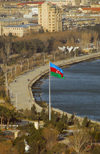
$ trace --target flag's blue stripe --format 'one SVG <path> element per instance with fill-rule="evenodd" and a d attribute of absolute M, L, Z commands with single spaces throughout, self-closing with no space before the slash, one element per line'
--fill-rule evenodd
<path fill-rule="evenodd" d="M 50 62 L 50 67 L 54 68 L 58 70 L 62 73 L 63 73 L 63 70 L 54 64 Z"/>

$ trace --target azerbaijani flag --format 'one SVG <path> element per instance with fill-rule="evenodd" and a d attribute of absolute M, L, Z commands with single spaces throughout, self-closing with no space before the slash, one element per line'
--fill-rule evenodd
<path fill-rule="evenodd" d="M 50 72 L 51 76 L 54 76 L 59 78 L 63 78 L 64 80 L 63 71 L 63 70 L 54 64 L 50 62 Z"/>

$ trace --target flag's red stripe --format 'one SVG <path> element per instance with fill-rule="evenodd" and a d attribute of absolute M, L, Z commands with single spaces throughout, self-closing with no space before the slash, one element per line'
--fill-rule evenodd
<path fill-rule="evenodd" d="M 50 71 L 53 72 L 54 72 L 61 75 L 62 78 L 63 76 L 63 74 L 58 70 L 52 67 L 50 67 Z"/>

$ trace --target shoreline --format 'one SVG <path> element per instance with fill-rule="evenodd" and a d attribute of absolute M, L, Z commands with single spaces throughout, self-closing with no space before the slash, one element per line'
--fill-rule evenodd
<path fill-rule="evenodd" d="M 71 117 L 73 114 L 72 113 L 68 113 L 68 112 L 62 110 L 62 109 L 59 109 L 59 108 L 54 108 L 53 106 L 52 109 L 54 112 L 57 112 L 60 113 L 62 115 L 62 114 L 67 114 L 68 117 Z M 79 121 L 82 122 L 85 116 L 84 117 L 81 117 L 80 115 L 75 115 L 75 117 L 77 117 Z M 99 124 L 100 125 L 100 121 L 98 121 L 94 119 L 94 120 L 87 117 L 89 120 L 91 120 L 91 122 Z M 69 65 L 68 64 L 61 67 L 67 67 L 71 65 L 73 65 L 78 62 L 76 62 Z M 32 86 L 34 90 L 34 85 L 37 82 L 38 83 L 38 81 L 36 81 L 34 84 L 32 84 Z M 41 78 L 43 78 L 44 75 L 41 76 L 40 79 L 38 79 L 40 82 Z M 90 59 L 89 60 L 92 60 L 96 58 Z M 35 101 L 36 101 L 36 98 Z M 36 103 L 38 103 L 36 102 Z M 86 60 L 85 60 L 86 61 Z M 34 95 L 33 96 L 34 96 Z M 35 97 L 34 98 L 35 98 Z"/>
<path fill-rule="evenodd" d="M 31 87 L 35 84 L 37 80 L 38 80 L 44 75 L 49 72 L 49 65 L 47 64 L 48 65 L 41 66 L 27 72 L 22 75 L 20 75 L 20 76 L 16 78 L 16 83 L 13 81 L 14 82 L 10 83 L 10 84 L 9 88 L 11 92 L 12 90 L 14 97 L 12 98 L 11 96 L 11 103 L 15 106 L 17 110 L 22 109 L 28 109 L 30 110 L 33 104 L 36 106 L 37 112 L 40 112 L 42 109 L 42 107 L 41 107 L 36 103 L 32 93 Z M 91 59 L 97 58 L 100 57 L 100 52 L 96 52 L 98 53 L 91 53 L 91 54 L 78 57 L 74 57 L 69 59 L 57 61 L 58 62 L 52 62 L 54 63 L 60 67 L 62 67 L 70 65 L 84 61 Z M 65 113 L 65 112 L 59 109 L 54 109 L 56 112 Z M 68 114 L 71 115 L 73 114 Z"/>
<path fill-rule="evenodd" d="M 65 111 L 62 109 L 55 107 L 52 106 L 52 103 L 51 106 L 52 109 L 51 110 L 55 112 L 61 114 L 59 115 L 64 115 L 62 114 L 66 115 L 66 113 L 69 119 L 73 114 L 77 119 L 78 119 L 81 124 L 83 120 L 86 116 L 88 119 L 89 120 L 93 123 L 96 123 L 100 125 L 100 121 L 99 121 L 95 119 L 89 118 L 88 116 L 82 115 L 84 116 L 74 114 L 69 112 Z M 37 93 L 39 93 L 40 95 L 41 91 L 38 92 L 38 91 L 34 92 L 36 86 L 37 88 L 38 86 L 38 90 L 40 90 L 40 89 L 42 82 L 41 80 L 43 79 L 44 80 L 48 78 L 49 78 L 48 73 L 44 75 L 39 79 L 32 85 L 33 94 L 36 104 L 38 101 L 36 100 L 40 97 L 38 96 L 36 96 L 36 99 L 34 94 Z M 43 101 L 41 97 L 40 102 L 41 103 Z M 47 101 L 46 103 L 45 101 L 45 99 L 44 102 L 48 105 Z M 97 59 L 94 59 L 90 61 L 96 60 Z M 70 64 L 69 67 L 71 66 Z M 72 65 L 74 65 L 73 63 Z M 39 81 L 39 85 L 38 83 Z M 40 105 L 41 107 L 41 104 Z M 47 108 L 46 109 L 47 111 Z"/>

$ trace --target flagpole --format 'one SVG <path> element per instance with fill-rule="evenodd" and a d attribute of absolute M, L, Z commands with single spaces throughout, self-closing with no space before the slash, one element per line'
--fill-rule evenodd
<path fill-rule="evenodd" d="M 49 62 L 49 122 L 51 119 L 51 88 L 50 79 L 51 81 L 50 72 L 50 60 Z"/>

